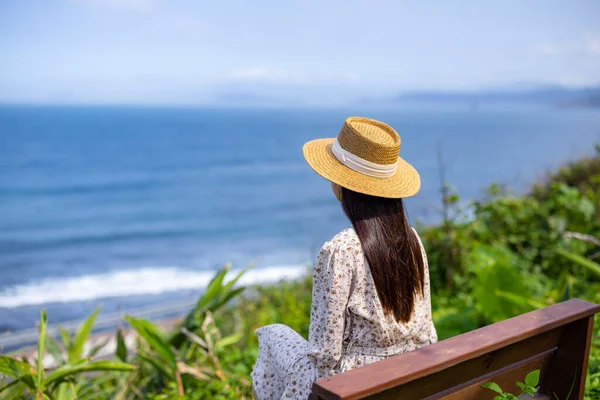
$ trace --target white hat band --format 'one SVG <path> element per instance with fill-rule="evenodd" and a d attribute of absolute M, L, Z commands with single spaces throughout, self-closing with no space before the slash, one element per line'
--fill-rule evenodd
<path fill-rule="evenodd" d="M 393 177 L 396 173 L 398 164 L 397 160 L 394 164 L 377 164 L 361 158 L 343 149 L 337 140 L 333 144 L 331 148 L 333 154 L 342 164 L 355 171 L 365 175 L 377 178 L 388 178 Z"/>

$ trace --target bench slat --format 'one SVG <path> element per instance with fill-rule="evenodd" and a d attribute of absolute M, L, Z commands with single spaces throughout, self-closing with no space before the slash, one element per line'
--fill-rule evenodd
<path fill-rule="evenodd" d="M 526 360 L 533 364 L 540 360 L 547 360 L 555 353 L 564 328 L 560 327 L 553 330 L 514 344 L 506 348 L 498 350 L 464 362 L 457 365 L 430 375 L 387 390 L 376 395 L 377 399 L 414 398 L 422 399 L 427 398 L 436 399 L 435 394 L 442 393 L 448 394 L 461 390 L 481 381 L 478 387 L 485 382 L 506 375 L 507 370 L 518 368 Z M 528 371 L 509 383 L 512 388 L 517 380 L 523 380 Z M 471 388 L 468 393 L 474 393 L 479 391 Z M 460 397 L 456 399 L 465 399 L 470 397 Z M 393 370 L 387 373 L 394 374 Z M 489 392 L 481 389 L 480 392 Z"/>
<path fill-rule="evenodd" d="M 585 382 L 586 378 L 593 326 L 593 316 L 573 322 L 568 326 L 564 334 L 561 339 L 557 353 L 553 360 L 552 365 L 546 376 L 542 376 L 541 385 L 541 392 L 550 396 L 556 396 L 560 399 L 567 398 L 569 393 L 571 393 L 571 399 L 582 399 L 585 391 Z"/>
<path fill-rule="evenodd" d="M 557 304 L 500 322 L 411 352 L 400 355 L 316 382 L 313 386 L 313 393 L 317 398 L 325 400 L 346 400 L 363 398 L 428 376 L 450 368 L 466 361 L 475 359 L 495 351 L 543 334 L 571 323 L 591 316 L 600 311 L 600 306 L 577 299 Z"/>
<path fill-rule="evenodd" d="M 492 398 L 493 393 L 488 389 L 484 389 L 480 386 L 487 382 L 492 381 L 498 384 L 502 389 L 512 393 L 519 393 L 520 389 L 516 385 L 517 380 L 523 382 L 526 375 L 530 372 L 539 369 L 543 375 L 547 370 L 556 350 L 551 348 L 550 350 L 508 366 L 488 374 L 479 377 L 463 384 L 459 388 L 455 387 L 445 392 L 441 392 L 423 399 L 424 400 L 435 400 L 439 399 L 450 400 L 463 400 L 467 399 L 474 400 L 488 400 Z"/>

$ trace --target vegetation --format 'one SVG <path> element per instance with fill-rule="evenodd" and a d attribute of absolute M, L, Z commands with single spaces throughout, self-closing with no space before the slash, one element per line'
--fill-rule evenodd
<path fill-rule="evenodd" d="M 0 373 L 13 379 L 11 382 L 7 383 L 0 389 L 5 397 L 19 399 L 26 393 L 32 398 L 39 399 L 70 399 L 74 398 L 85 399 L 94 399 L 94 392 L 95 380 L 82 378 L 82 374 L 97 371 L 114 373 L 131 371 L 136 368 L 132 365 L 116 361 L 91 361 L 92 355 L 88 357 L 81 357 L 80 351 L 83 347 L 91 328 L 95 314 L 87 320 L 91 323 L 83 323 L 73 341 L 69 337 L 69 346 L 64 348 L 69 350 L 68 361 L 51 371 L 46 371 L 43 365 L 43 358 L 38 356 L 34 367 L 30 363 L 5 356 L 0 356 Z M 46 350 L 46 330 L 47 324 L 46 313 L 42 309 L 41 313 L 38 346 L 38 354 L 44 354 Z"/>
<path fill-rule="evenodd" d="M 494 382 L 488 382 L 481 387 L 489 389 L 498 394 L 498 395 L 494 397 L 494 400 L 517 400 L 525 394 L 533 396 L 537 393 L 537 387 L 539 382 L 540 374 L 540 370 L 536 370 L 529 373 L 525 378 L 524 382 L 516 381 L 516 385 L 521 391 L 520 395 L 515 395 L 509 392 L 504 392 L 498 384 Z"/>
<path fill-rule="evenodd" d="M 440 340 L 541 307 L 576 297 L 600 303 L 600 158 L 599 148 L 597 156 L 569 164 L 533 188 L 530 194 L 519 196 L 511 195 L 499 185 L 490 186 L 484 199 L 464 206 L 448 185 L 443 187 L 444 220 L 439 226 L 426 226 L 419 229 L 428 253 L 432 287 L 434 318 Z M 164 332 L 152 322 L 127 316 L 127 324 L 138 333 L 137 345 L 131 354 L 126 349 L 121 331 L 116 332 L 118 346 L 112 360 L 94 360 L 97 348 L 84 353 L 82 344 L 91 330 L 95 314 L 82 324 L 73 337 L 62 330 L 60 343 L 45 337 L 46 319 L 43 312 L 40 324 L 39 354 L 51 354 L 61 365 L 55 370 L 46 372 L 40 360 L 20 360 L 0 355 L 0 373 L 6 376 L 4 383 L 0 380 L 0 399 L 151 399 L 156 400 L 251 399 L 251 385 L 249 376 L 258 351 L 254 329 L 267 324 L 280 323 L 288 325 L 306 337 L 308 333 L 311 296 L 311 278 L 308 270 L 304 279 L 271 286 L 255 286 L 245 289 L 236 283 L 243 272 L 228 280 L 228 267 L 218 272 L 195 307 L 174 332 Z M 587 377 L 586 400 L 600 399 L 600 324 L 596 322 Z M 521 389 L 525 393 L 535 386 L 533 376 L 526 378 Z M 500 399 L 515 396 L 491 385 Z"/>

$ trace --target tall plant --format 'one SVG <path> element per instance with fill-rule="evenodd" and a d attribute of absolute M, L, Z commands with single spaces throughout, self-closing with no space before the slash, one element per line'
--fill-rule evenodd
<path fill-rule="evenodd" d="M 222 366 L 219 356 L 229 347 L 241 340 L 240 333 L 223 337 L 215 323 L 212 313 L 243 292 L 245 288 L 234 286 L 250 267 L 239 272 L 232 280 L 224 280 L 231 266 L 227 265 L 216 273 L 203 295 L 178 328 L 171 334 L 167 334 L 154 324 L 148 321 L 130 316 L 124 318 L 135 331 L 143 345 L 137 347 L 136 354 L 140 363 L 146 367 L 139 371 L 144 380 L 158 388 L 175 387 L 177 395 L 183 396 L 188 388 L 196 385 L 195 380 L 207 382 L 217 380 L 225 381 L 227 377 L 226 369 Z"/>
<path fill-rule="evenodd" d="M 74 378 L 82 374 L 96 371 L 123 372 L 133 371 L 136 367 L 126 363 L 115 361 L 93 361 L 89 358 L 81 358 L 68 362 L 53 370 L 47 372 L 44 366 L 44 357 L 46 352 L 47 322 L 46 310 L 41 310 L 37 354 L 37 358 L 34 366 L 26 362 L 7 356 L 0 356 L 0 373 L 13 380 L 0 388 L 0 395 L 7 396 L 6 398 L 22 399 L 33 398 L 37 400 L 67 399 L 76 398 L 78 390 L 84 386 L 76 384 Z"/>

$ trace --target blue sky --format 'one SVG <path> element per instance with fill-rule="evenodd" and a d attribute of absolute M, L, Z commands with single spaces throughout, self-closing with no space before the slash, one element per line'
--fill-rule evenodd
<path fill-rule="evenodd" d="M 88 0 L 5 0 L 0 2 L 0 102 L 83 103 L 209 103 L 239 98 L 296 92 L 306 96 L 341 98 L 351 95 L 372 96 L 410 90 L 460 90 L 528 83 L 554 83 L 571 86 L 600 84 L 600 1 L 511 0 L 491 1 L 310 1 Z"/>

